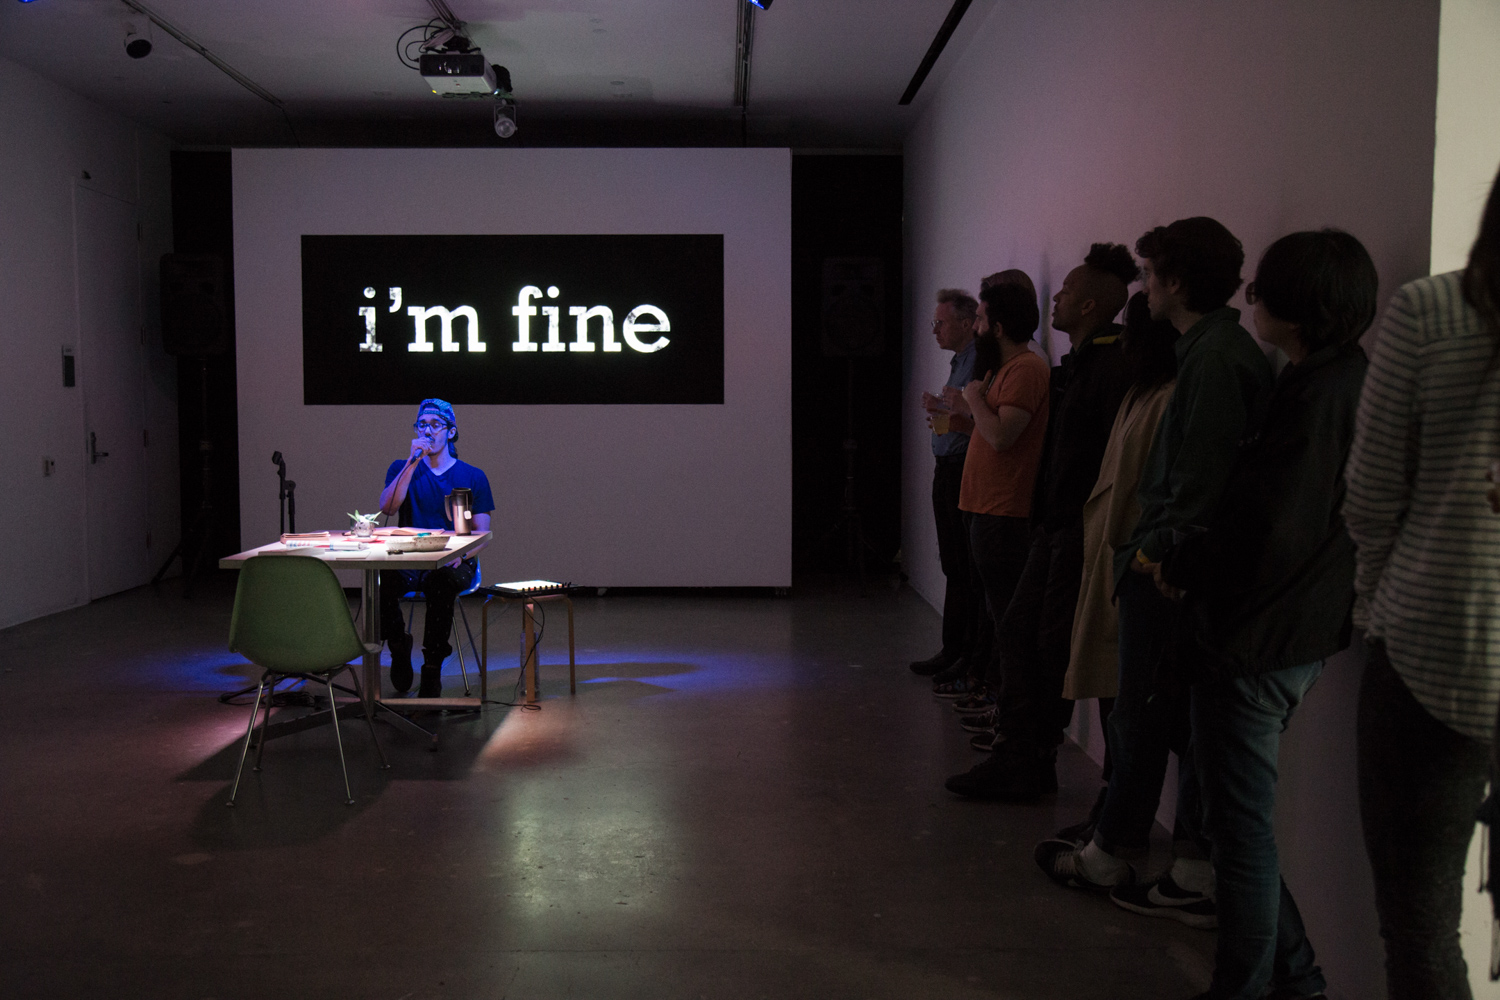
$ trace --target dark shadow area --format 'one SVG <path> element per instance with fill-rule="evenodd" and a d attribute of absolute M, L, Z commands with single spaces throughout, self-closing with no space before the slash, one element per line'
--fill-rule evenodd
<path fill-rule="evenodd" d="M 898 156 L 796 155 L 792 161 L 792 252 L 793 560 L 797 573 L 819 570 L 852 571 L 847 523 L 840 523 L 846 488 L 846 441 L 853 440 L 853 497 L 868 546 L 865 552 L 866 571 L 872 579 L 887 575 L 900 544 L 902 250 L 903 160 Z M 868 285 L 862 298 L 870 307 L 852 314 L 840 305 L 849 282 L 840 282 L 838 261 L 868 260 L 858 275 Z"/>
<path fill-rule="evenodd" d="M 213 515 L 207 535 L 203 580 L 216 575 L 215 560 L 240 551 L 240 522 L 237 394 L 234 325 L 233 241 L 231 154 L 227 151 L 178 151 L 171 153 L 171 174 L 174 250 L 180 254 L 216 254 L 224 260 L 226 315 L 229 344 L 227 353 L 207 358 L 208 408 L 206 424 L 200 411 L 201 371 L 197 358 L 181 358 L 178 365 L 180 489 L 183 534 L 185 538 L 200 510 L 203 493 L 201 441 L 211 441 Z M 146 261 L 148 280 L 156 280 L 157 261 Z"/>

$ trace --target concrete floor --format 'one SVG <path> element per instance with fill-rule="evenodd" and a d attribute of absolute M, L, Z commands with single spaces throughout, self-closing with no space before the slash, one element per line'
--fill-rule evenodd
<path fill-rule="evenodd" d="M 1084 813 L 1098 786 L 1097 768 L 1073 746 L 1062 755 L 1060 794 L 1035 807 L 958 802 L 941 788 L 944 777 L 978 761 L 950 711 L 905 664 L 932 651 L 938 616 L 911 590 L 863 597 L 834 588 L 798 590 L 792 598 L 607 596 L 579 601 L 580 693 L 566 695 L 566 667 L 543 666 L 543 709 L 443 719 L 439 752 L 388 726 L 376 727 L 394 769 L 379 772 L 362 722 L 343 724 L 357 805 L 345 807 L 330 728 L 269 743 L 263 773 L 249 772 L 237 809 L 223 806 L 249 709 L 220 705 L 214 695 L 244 685 L 253 672 L 225 647 L 233 581 L 218 581 L 192 602 L 145 588 L 0 633 L 0 997 L 200 998 L 914 998 L 1186 998 L 1207 986 L 1213 935 L 1124 913 L 1104 899 L 1055 888 L 1033 865 L 1032 844 Z M 494 661 L 514 664 L 514 619 L 496 628 Z M 560 614 L 546 636 L 544 662 L 566 658 Z M 491 696 L 507 697 L 516 671 L 494 670 Z"/>

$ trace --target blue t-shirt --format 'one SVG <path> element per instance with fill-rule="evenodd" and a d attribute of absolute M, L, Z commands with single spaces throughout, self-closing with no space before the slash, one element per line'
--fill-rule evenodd
<path fill-rule="evenodd" d="M 456 488 L 467 488 L 472 491 L 473 513 L 488 515 L 494 508 L 490 485 L 484 471 L 459 460 L 441 475 L 435 475 L 425 460 L 419 462 L 410 482 L 406 498 L 398 514 L 398 525 L 427 529 L 454 530 L 454 524 L 445 511 L 445 498 Z M 406 465 L 406 460 L 396 460 L 388 469 L 384 483 L 389 487 Z"/>

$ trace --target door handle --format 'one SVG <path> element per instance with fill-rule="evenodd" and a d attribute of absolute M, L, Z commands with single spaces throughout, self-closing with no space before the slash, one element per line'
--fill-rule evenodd
<path fill-rule="evenodd" d="M 103 452 L 99 451 L 97 447 L 96 433 L 91 431 L 89 436 L 90 442 L 91 464 L 97 464 L 98 460 L 110 456 L 107 451 Z"/>

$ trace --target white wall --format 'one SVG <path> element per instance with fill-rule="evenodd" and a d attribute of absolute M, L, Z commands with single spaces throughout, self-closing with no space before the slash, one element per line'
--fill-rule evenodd
<path fill-rule="evenodd" d="M 1464 267 L 1476 233 L 1479 216 L 1500 166 L 1500 68 L 1496 68 L 1500 44 L 1500 5 L 1491 0 L 1442 0 L 1431 236 L 1432 273 L 1444 273 Z"/>
<path fill-rule="evenodd" d="M 147 334 L 147 378 L 144 390 L 150 446 L 147 457 L 153 559 L 164 559 L 179 535 L 175 363 L 160 350 L 156 259 L 171 249 L 170 170 L 167 141 L 5 59 L 0 59 L 0 318 L 0 491 L 6 498 L 7 535 L 0 563 L 0 627 L 84 603 L 86 554 L 83 546 L 85 445 L 82 389 L 62 386 L 61 348 L 79 345 L 75 291 L 73 191 L 77 184 L 135 204 L 144 227 L 140 253 Z M 42 478 L 42 457 L 56 459 L 56 475 Z"/>
<path fill-rule="evenodd" d="M 981 275 L 1016 266 L 1032 274 L 1045 301 L 1095 240 L 1132 243 L 1146 229 L 1190 214 L 1216 216 L 1245 243 L 1248 273 L 1268 243 L 1291 230 L 1332 225 L 1350 230 L 1368 246 L 1382 277 L 1382 300 L 1400 283 L 1426 273 L 1431 223 L 1439 10 L 1437 0 L 1332 0 L 1314 5 L 1255 0 L 1227 4 L 1150 0 L 1129 4 L 1083 0 L 1066 4 L 996 4 L 939 84 L 921 97 L 920 117 L 906 143 L 909 331 L 905 396 L 903 543 L 911 582 L 935 605 L 943 588 L 930 509 L 931 455 L 919 405 L 920 391 L 942 385 L 947 362 L 926 333 L 933 292 L 948 285 L 975 288 Z M 1353 794 L 1353 715 L 1360 663 L 1348 654 L 1333 661 L 1291 727 L 1283 757 L 1284 802 L 1277 814 L 1287 878 L 1301 901 L 1334 997 L 1383 996 L 1382 958 Z"/>
<path fill-rule="evenodd" d="M 1443 0 L 1440 35 L 1431 238 L 1431 272 L 1443 273 L 1465 267 L 1482 211 L 1500 165 L 1500 5 L 1494 0 Z M 1466 892 L 1462 939 L 1478 995 L 1500 995 L 1500 989 L 1482 979 L 1489 957 L 1492 913 L 1486 897 Z M 1481 840 L 1476 836 L 1471 844 L 1467 868 L 1469 883 L 1476 885 L 1481 868 Z"/>
<path fill-rule="evenodd" d="M 243 539 L 247 545 L 273 540 L 278 530 L 272 450 L 282 451 L 297 486 L 299 528 L 347 526 L 346 511 L 374 508 L 388 464 L 408 452 L 414 410 L 404 406 L 303 406 L 300 238 L 302 234 L 499 234 L 724 233 L 725 403 L 712 406 L 459 406 L 463 459 L 486 470 L 494 490 L 496 542 L 482 558 L 487 581 L 541 576 L 596 586 L 786 586 L 791 577 L 790 386 L 790 152 L 783 149 L 489 150 L 237 150 L 234 155 L 236 297 Z"/>

